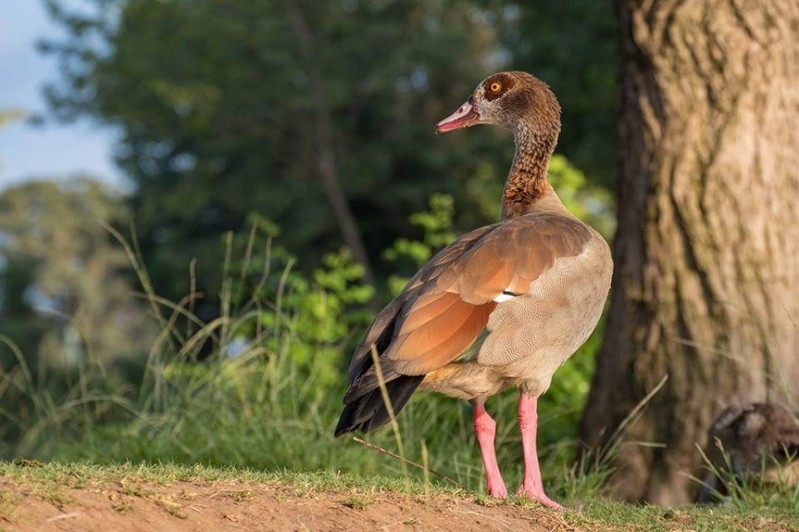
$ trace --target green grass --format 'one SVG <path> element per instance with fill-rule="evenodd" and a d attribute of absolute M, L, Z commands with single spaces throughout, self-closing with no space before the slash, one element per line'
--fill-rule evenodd
<path fill-rule="evenodd" d="M 409 482 L 401 477 L 385 476 L 364 476 L 333 471 L 305 472 L 286 470 L 264 471 L 250 468 L 226 467 L 216 467 L 198 464 L 188 465 L 169 463 L 157 463 L 131 462 L 104 464 L 95 464 L 87 462 L 43 462 L 27 461 L 0 461 L 0 477 L 9 482 L 27 486 L 60 486 L 68 488 L 82 488 L 94 483 L 144 483 L 158 485 L 167 485 L 179 482 L 224 482 L 235 481 L 240 483 L 269 484 L 279 483 L 291 486 L 299 493 L 319 490 L 336 492 L 362 489 L 379 492 L 386 491 L 413 495 L 424 494 L 426 490 L 441 494 L 465 494 L 464 490 L 433 482 L 427 487 L 417 481 Z"/>
<path fill-rule="evenodd" d="M 102 465 L 84 463 L 30 462 L 24 465 L 0 461 L 0 477 L 8 484 L 22 486 L 28 494 L 59 504 L 69 504 L 72 490 L 84 488 L 96 489 L 109 484 L 128 490 L 127 495 L 146 497 L 150 486 L 164 486 L 179 482 L 198 482 L 209 483 L 234 481 L 243 485 L 242 490 L 231 490 L 228 495 L 239 501 L 246 501 L 253 496 L 259 485 L 276 485 L 294 495 L 299 496 L 331 492 L 345 495 L 342 504 L 355 508 L 365 508 L 379 500 L 382 494 L 397 493 L 415 496 L 444 496 L 474 500 L 490 505 L 514 505 L 529 506 L 532 511 L 546 511 L 526 501 L 514 498 L 501 502 L 489 501 L 466 491 L 438 482 L 427 485 L 416 480 L 409 481 L 397 476 L 349 474 L 331 471 L 309 472 L 285 471 L 266 471 L 244 468 L 195 465 L 126 463 Z M 775 498 L 766 506 L 734 502 L 719 506 L 691 506 L 673 509 L 644 505 L 635 505 L 609 501 L 599 498 L 590 498 L 582 502 L 581 508 L 563 514 L 565 523 L 579 529 L 596 530 L 639 530 L 643 531 L 676 530 L 799 530 L 799 515 L 796 510 L 796 501 L 789 498 Z M 24 503 L 24 499 L 7 493 L 0 501 L 7 514 Z"/>
<path fill-rule="evenodd" d="M 24 455 L 44 460 L 83 461 L 106 463 L 133 460 L 245 467 L 267 470 L 288 469 L 296 471 L 338 470 L 359 474 L 405 475 L 401 463 L 357 444 L 348 436 L 336 439 L 332 434 L 344 390 L 341 384 L 321 388 L 307 387 L 301 378 L 280 379 L 285 373 L 280 364 L 270 367 L 257 362 L 225 361 L 202 368 L 194 368 L 189 375 L 164 377 L 164 405 L 158 409 L 142 410 L 111 423 L 90 422 L 80 432 L 62 425 L 42 429 L 40 439 L 32 441 Z M 471 491 L 484 490 L 484 477 L 471 423 L 470 407 L 463 402 L 422 393 L 399 415 L 400 437 L 408 459 L 422 463 L 422 445 L 427 447 L 430 469 L 446 474 Z M 551 490 L 560 497 L 575 498 L 596 487 L 602 475 L 585 475 L 566 466 L 575 446 L 556 439 L 564 430 L 561 421 L 543 406 L 543 441 L 554 440 L 555 444 L 543 448 L 545 477 Z M 515 418 L 515 394 L 509 393 L 489 403 L 500 424 L 497 444 L 499 457 L 509 483 L 518 483 L 522 473 L 520 438 Z M 378 446 L 398 452 L 394 437 L 388 428 L 363 437 Z M 410 476 L 420 478 L 424 472 L 411 469 Z M 546 433 L 549 425 L 554 425 L 556 434 Z M 62 437 L 52 438 L 51 430 L 62 433 Z"/>
<path fill-rule="evenodd" d="M 32 483 L 38 495 L 56 500 L 68 489 L 91 483 L 129 480 L 162 484 L 182 480 L 283 483 L 297 490 L 351 491 L 348 501 L 354 509 L 370 505 L 375 492 L 446 494 L 485 501 L 485 482 L 467 403 L 419 392 L 398 417 L 398 439 L 388 428 L 366 437 L 369 442 L 429 467 L 424 472 L 358 444 L 348 437 L 336 439 L 332 436 L 346 385 L 344 367 L 353 337 L 366 321 L 358 311 L 365 295 L 358 270 L 344 254 L 329 259 L 327 268 L 308 278 L 291 272 L 291 260 L 275 261 L 267 247 L 265 271 L 252 270 L 256 255 L 251 238 L 237 270 L 231 257 L 233 246 L 229 241 L 221 298 L 224 315 L 205 325 L 191 311 L 191 306 L 167 302 L 155 295 L 135 250 L 127 247 L 144 289 L 143 295 L 161 329 L 137 378 L 129 382 L 92 357 L 56 387 L 30 373 L 24 354 L 12 349 L 20 364 L 9 373 L 0 374 L 0 436 L 5 443 L 0 456 L 10 459 L 24 457 L 44 462 L 0 462 L 0 476 L 10 481 Z M 566 514 L 575 526 L 591 529 L 596 525 L 635 530 L 702 529 L 753 529 L 773 526 L 799 530 L 795 509 L 799 503 L 797 490 L 770 496 L 740 492 L 727 506 L 671 510 L 609 502 L 603 498 L 603 483 L 610 471 L 604 462 L 573 465 L 578 418 L 586 400 L 598 333 L 556 374 L 551 391 L 541 400 L 539 444 L 544 480 L 549 495 L 571 507 L 583 506 L 583 512 Z M 497 445 L 499 463 L 510 489 L 519 484 L 522 473 L 521 445 L 515 413 L 516 394 L 509 392 L 492 399 L 487 406 L 498 422 Z M 244 339 L 244 346 L 234 359 L 226 355 L 228 347 Z M 210 355 L 202 362 L 196 361 L 202 348 L 210 346 Z M 456 481 L 451 484 L 428 472 L 439 472 Z M 1 499 L 0 506 L 15 505 L 14 497 Z M 512 498 L 507 504 L 527 504 Z"/>
<path fill-rule="evenodd" d="M 336 440 L 332 435 L 346 387 L 345 367 L 350 345 L 370 317 L 358 313 L 367 294 L 360 283 L 361 271 L 343 253 L 326 259 L 327 266 L 309 277 L 291 272 L 291 262 L 267 246 L 261 259 L 251 234 L 241 262 L 233 261 L 235 243 L 230 239 L 220 300 L 224 315 L 204 325 L 189 307 L 164 301 L 155 294 L 135 249 L 123 241 L 144 287 L 143 296 L 161 330 L 134 385 L 127 383 L 93 357 L 74 375 L 68 376 L 71 386 L 49 386 L 28 372 L 24 354 L 15 352 L 20 363 L 14 371 L 1 377 L 0 404 L 22 406 L 5 412 L 3 439 L 12 443 L 0 451 L 0 457 L 103 463 L 136 461 L 295 471 L 333 470 L 357 474 L 421 478 L 425 472 L 407 468 L 398 462 L 355 443 L 348 436 Z M 468 403 L 419 392 L 399 416 L 399 440 L 387 429 L 366 436 L 370 442 L 397 453 L 402 446 L 408 459 L 421 463 L 426 448 L 429 470 L 442 472 L 473 493 L 484 490 L 484 477 L 473 433 L 470 408 Z M 550 492 L 562 499 L 573 499 L 596 490 L 605 473 L 595 467 L 578 470 L 568 464 L 575 450 L 577 420 L 587 395 L 596 336 L 561 369 L 550 393 L 542 401 L 539 445 L 545 458 L 542 464 Z M 499 423 L 496 443 L 507 482 L 518 483 L 522 473 L 520 437 L 515 417 L 516 394 L 509 392 L 491 400 L 488 407 Z M 229 345 L 245 342 L 236 358 L 226 356 Z M 201 364 L 196 361 L 202 346 L 212 353 Z"/>

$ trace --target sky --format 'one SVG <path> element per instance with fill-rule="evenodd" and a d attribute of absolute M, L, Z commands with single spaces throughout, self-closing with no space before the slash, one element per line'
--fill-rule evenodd
<path fill-rule="evenodd" d="M 116 138 L 112 129 L 99 127 L 83 122 L 67 125 L 48 124 L 34 127 L 22 120 L 7 124 L 0 129 L 0 189 L 32 179 L 64 179 L 77 174 L 90 175 L 108 184 L 113 189 L 124 190 L 125 180 L 112 161 L 112 149 Z M 0 110 L 17 109 L 27 113 L 46 112 L 46 103 L 42 95 L 44 82 L 57 80 L 57 67 L 54 57 L 43 56 L 36 52 L 35 43 L 39 38 L 58 36 L 63 32 L 50 21 L 40 0 L 0 0 Z M 63 4 L 80 6 L 83 0 L 67 0 Z"/>

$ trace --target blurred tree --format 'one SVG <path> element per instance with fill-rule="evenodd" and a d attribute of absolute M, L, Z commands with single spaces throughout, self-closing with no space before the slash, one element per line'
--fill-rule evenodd
<path fill-rule="evenodd" d="M 305 269 L 317 264 L 322 250 L 333 250 L 344 241 L 367 268 L 398 235 L 409 235 L 408 213 L 421 210 L 434 190 L 455 195 L 465 227 L 488 221 L 465 185 L 477 172 L 476 155 L 485 159 L 506 154 L 495 148 L 503 135 L 493 132 L 442 140 L 456 148 L 429 150 L 434 123 L 458 105 L 485 74 L 499 67 L 497 33 L 505 21 L 500 2 L 457 0 L 395 2 L 342 0 L 322 3 L 297 0 L 235 1 L 86 0 L 95 11 L 66 12 L 57 0 L 46 0 L 52 16 L 70 32 L 68 41 L 42 43 L 42 49 L 59 55 L 64 84 L 49 87 L 46 94 L 60 119 L 90 116 L 121 128 L 123 136 L 117 157 L 136 186 L 132 206 L 147 264 L 159 289 L 176 298 L 187 291 L 178 274 L 196 256 L 200 282 L 217 279 L 219 236 L 227 230 L 240 228 L 249 213 L 259 210 L 283 229 L 282 244 L 298 254 Z M 507 161 L 489 167 L 488 173 L 499 184 Z"/>
<path fill-rule="evenodd" d="M 145 309 L 130 297 L 131 288 L 123 271 L 130 264 L 124 252 L 112 239 L 100 222 L 109 223 L 121 216 L 124 209 L 104 191 L 99 183 L 82 178 L 63 185 L 44 181 L 30 183 L 7 189 L 0 195 L 0 332 L 16 343 L 31 365 L 59 369 L 73 369 L 91 355 L 106 362 L 124 362 L 136 356 L 141 359 L 153 339 Z M 7 367 L 15 360 L 5 344 L 0 344 L 3 365 Z"/>
<path fill-rule="evenodd" d="M 619 445 L 613 480 L 619 497 L 669 504 L 687 502 L 699 485 L 691 480 L 702 460 L 695 446 L 703 446 L 708 425 L 729 403 L 785 400 L 796 406 L 799 377 L 799 274 L 796 197 L 799 190 L 799 76 L 798 45 L 799 10 L 794 0 L 771 0 L 741 3 L 724 0 L 678 3 L 619 0 L 622 62 L 622 110 L 620 128 L 619 220 L 615 244 L 616 267 L 615 284 L 606 333 L 581 431 L 587 441 L 605 440 L 631 409 L 667 375 L 669 379 L 630 428 L 625 440 L 654 445 Z"/>

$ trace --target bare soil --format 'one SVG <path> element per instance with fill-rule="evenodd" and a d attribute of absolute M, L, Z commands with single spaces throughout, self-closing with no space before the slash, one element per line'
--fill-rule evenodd
<path fill-rule="evenodd" d="M 17 531 L 29 530 L 132 531 L 268 530 L 283 531 L 317 530 L 322 531 L 441 530 L 462 532 L 496 530 L 533 531 L 574 529 L 559 513 L 540 508 L 503 504 L 482 504 L 473 498 L 450 495 L 406 495 L 389 492 L 363 492 L 308 490 L 279 483 L 215 482 L 177 482 L 166 485 L 135 481 L 120 481 L 73 486 L 57 489 L 9 482 L 0 478 L 0 530 Z"/>

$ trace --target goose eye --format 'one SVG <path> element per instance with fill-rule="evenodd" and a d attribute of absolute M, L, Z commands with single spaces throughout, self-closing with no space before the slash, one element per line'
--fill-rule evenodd
<path fill-rule="evenodd" d="M 501 88 L 501 84 L 498 82 L 494 82 L 490 84 L 489 88 L 492 93 L 497 93 L 499 92 Z"/>

